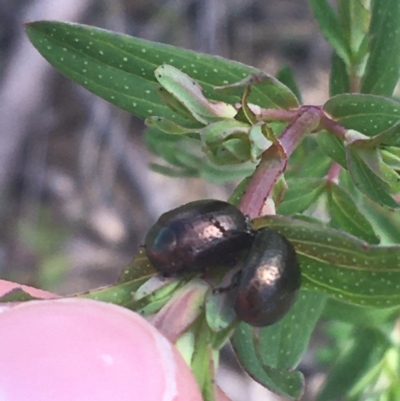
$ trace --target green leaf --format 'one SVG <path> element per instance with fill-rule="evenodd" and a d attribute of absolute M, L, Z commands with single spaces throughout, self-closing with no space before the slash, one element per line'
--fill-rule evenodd
<path fill-rule="evenodd" d="M 393 209 L 399 208 L 399 205 L 388 193 L 390 189 L 389 185 L 379 176 L 376 173 L 373 169 L 363 158 L 360 154 L 360 151 L 348 146 L 346 150 L 347 161 L 348 169 L 353 181 L 359 190 L 375 202 L 383 206 Z"/>
<path fill-rule="evenodd" d="M 202 163 L 204 163 L 204 155 L 201 149 L 201 144 L 200 140 L 194 139 L 186 135 L 173 135 L 165 133 L 153 128 L 146 130 L 144 137 L 146 144 L 151 151 L 162 158 L 171 165 L 179 168 L 178 172 L 183 175 L 188 176 L 198 176 Z"/>
<path fill-rule="evenodd" d="M 213 163 L 217 165 L 242 164 L 250 159 L 251 153 L 250 154 L 251 149 L 249 141 L 238 138 L 232 138 L 227 140 L 220 145 L 216 147 L 206 150 L 206 154 Z"/>
<path fill-rule="evenodd" d="M 26 25 L 26 33 L 33 44 L 48 62 L 69 78 L 101 97 L 141 118 L 146 118 L 152 115 L 165 117 L 183 125 L 186 120 L 180 117 L 163 103 L 157 92 L 159 86 L 154 75 L 156 68 L 165 63 L 180 69 L 198 82 L 204 90 L 205 96 L 212 100 L 221 100 L 233 104 L 240 101 L 240 96 L 231 96 L 220 94 L 214 91 L 214 86 L 237 82 L 250 74 L 261 73 L 257 69 L 221 58 L 198 53 L 136 38 L 92 27 L 76 24 L 57 22 L 40 21 Z M 295 97 L 287 87 L 276 80 L 262 90 L 253 88 L 249 101 L 262 107 L 287 108 L 297 104 Z"/>
<path fill-rule="evenodd" d="M 237 112 L 234 106 L 221 102 L 211 102 L 204 96 L 202 87 L 197 82 L 177 68 L 167 64 L 163 64 L 155 70 L 155 76 L 164 89 L 179 101 L 189 112 L 195 119 L 201 123 L 206 124 L 218 121 L 224 118 L 233 118 Z"/>
<path fill-rule="evenodd" d="M 199 175 L 198 171 L 196 169 L 192 169 L 182 168 L 182 169 L 170 167 L 155 163 L 150 163 L 149 168 L 156 173 L 167 176 L 168 177 L 183 178 L 194 177 L 198 177 Z"/>
<path fill-rule="evenodd" d="M 193 373 L 196 378 L 205 401 L 215 401 L 215 392 L 216 388 L 215 383 L 215 368 L 216 364 L 214 361 L 214 355 L 211 344 L 212 342 L 212 334 L 207 325 L 206 319 L 202 316 L 195 327 L 195 349 L 190 364 Z"/>
<path fill-rule="evenodd" d="M 273 132 L 266 123 L 259 122 L 259 123 L 253 125 L 250 130 L 249 134 L 250 148 L 251 149 L 250 154 L 251 161 L 254 163 L 258 163 L 259 159 L 264 151 L 270 147 L 276 139 Z"/>
<path fill-rule="evenodd" d="M 301 373 L 297 371 L 290 371 L 267 366 L 262 363 L 259 358 L 259 353 L 255 347 L 255 335 L 252 328 L 244 323 L 240 323 L 232 338 L 232 345 L 240 363 L 249 375 L 255 380 L 272 391 L 283 396 L 293 399 L 298 399 L 301 395 L 303 391 L 304 379 Z"/>
<path fill-rule="evenodd" d="M 295 95 L 301 104 L 302 102 L 302 98 L 301 93 L 296 82 L 295 77 L 293 71 L 290 67 L 287 66 L 282 68 L 277 72 L 276 78 L 290 89 Z"/>
<path fill-rule="evenodd" d="M 360 211 L 356 202 L 346 190 L 340 186 L 332 182 L 330 182 L 327 188 L 329 210 L 331 215 L 331 225 L 335 228 L 341 229 L 353 235 L 370 243 L 375 244 L 379 243 L 380 239 L 376 235 L 370 223 L 369 222 Z"/>
<path fill-rule="evenodd" d="M 343 94 L 332 97 L 328 100 L 323 107 L 325 112 L 329 113 L 335 120 L 346 128 L 355 130 L 369 136 L 377 135 L 393 126 L 400 118 L 400 103 L 394 100 L 379 96 L 360 94 Z"/>
<path fill-rule="evenodd" d="M 331 66 L 329 86 L 329 90 L 330 96 L 334 96 L 340 94 L 350 92 L 350 79 L 347 70 L 345 62 L 336 54 L 338 53 L 333 53 L 331 62 Z"/>
<path fill-rule="evenodd" d="M 0 303 L 5 303 L 24 302 L 38 299 L 42 299 L 31 295 L 22 288 L 18 287 L 19 288 L 14 288 L 6 293 L 2 295 L 0 295 Z"/>
<path fill-rule="evenodd" d="M 351 51 L 344 35 L 343 30 L 336 14 L 330 5 L 327 0 L 309 0 L 310 6 L 322 32 L 327 41 L 331 44 L 335 51 L 347 66 L 351 64 Z"/>
<path fill-rule="evenodd" d="M 269 216 L 252 220 L 254 229 L 266 226 L 274 228 L 289 239 L 294 245 L 299 258 L 302 274 L 302 288 L 323 292 L 337 299 L 362 306 L 389 307 L 400 305 L 400 246 L 385 246 L 369 245 L 362 241 L 345 233 L 326 226 L 322 224 L 281 216 Z"/>
<path fill-rule="evenodd" d="M 247 139 L 250 128 L 252 128 L 248 124 L 242 123 L 234 119 L 227 119 L 210 124 L 209 124 L 200 131 L 203 144 L 207 147 L 213 147 L 217 146 L 221 144 L 228 139 L 233 137 Z"/>
<path fill-rule="evenodd" d="M 247 76 L 243 79 L 237 82 L 227 83 L 221 86 L 217 86 L 213 89 L 221 93 L 237 94 L 239 96 L 244 96 L 246 102 L 254 103 L 251 96 L 251 93 L 256 89 L 260 90 L 262 93 L 269 94 L 269 96 L 274 98 L 275 108 L 280 104 L 285 106 L 286 109 L 299 107 L 298 101 L 293 93 L 285 86 L 275 78 L 261 71 Z M 264 107 L 262 103 L 255 103 L 259 106 Z M 248 93 L 243 91 L 248 87 Z"/>
<path fill-rule="evenodd" d="M 145 121 L 146 127 L 157 129 L 165 133 L 173 135 L 181 135 L 186 134 L 192 132 L 198 132 L 199 130 L 187 128 L 177 124 L 163 117 L 151 116 L 153 117 L 148 117 Z"/>
<path fill-rule="evenodd" d="M 369 32 L 370 42 L 370 50 L 365 72 L 361 84 L 361 92 L 387 96 L 391 96 L 399 80 L 400 68 L 400 2 L 397 0 L 374 0 L 372 3 L 372 15 Z"/>
<path fill-rule="evenodd" d="M 372 137 L 362 140 L 366 146 L 370 147 L 387 146 L 400 147 L 400 121 L 397 121 L 393 126 L 386 130 Z"/>
<path fill-rule="evenodd" d="M 281 214 L 289 215 L 302 212 L 305 210 L 315 202 L 323 192 L 325 187 L 325 180 L 314 178 L 296 178 L 298 179 L 293 179 L 288 182 L 288 187 L 283 201 L 278 209 L 278 213 Z"/>
<path fill-rule="evenodd" d="M 393 169 L 397 171 L 400 171 L 400 149 L 398 148 L 388 147 L 383 150 L 381 150 L 382 161 Z"/>
<path fill-rule="evenodd" d="M 243 164 L 218 166 L 213 163 L 207 159 L 200 169 L 200 177 L 205 180 L 211 182 L 216 183 L 235 182 L 244 178 L 252 174 L 256 166 L 256 165 L 250 162 L 243 163 Z"/>
<path fill-rule="evenodd" d="M 325 303 L 328 297 L 324 294 L 305 290 L 301 290 L 298 299 L 289 312 L 282 320 L 273 325 L 260 329 L 258 345 L 260 357 L 263 364 L 276 368 L 283 369 L 293 369 L 299 364 L 303 355 L 307 349 L 310 338 L 316 324 L 324 308 Z"/>
<path fill-rule="evenodd" d="M 289 165 L 285 173 L 285 175 L 288 179 L 308 177 L 321 178 L 326 175 L 332 162 L 326 155 L 319 145 L 316 139 L 316 135 L 306 137 L 296 149 L 289 159 Z"/>
<path fill-rule="evenodd" d="M 365 214 L 369 221 L 373 224 L 374 230 L 381 239 L 381 243 L 387 245 L 400 243 L 400 214 L 391 212 L 391 210 L 385 209 L 379 205 L 371 201 L 367 198 L 363 196 L 361 203 L 360 203 Z"/>
<path fill-rule="evenodd" d="M 322 316 L 323 318 L 331 320 L 337 320 L 348 323 L 352 325 L 371 326 L 379 327 L 388 322 L 396 320 L 400 312 L 398 307 L 385 309 L 379 308 L 363 307 L 342 302 L 332 298 L 329 298 L 325 305 Z"/>
<path fill-rule="evenodd" d="M 370 21 L 369 0 L 338 0 L 338 15 L 346 40 L 349 44 L 352 53 L 353 61 L 352 59 L 353 65 L 357 65 L 366 54 L 364 49 L 367 36 Z"/>
<path fill-rule="evenodd" d="M 81 298 L 87 298 L 106 302 L 110 302 L 127 307 L 132 304 L 133 299 L 133 295 L 137 289 L 145 283 L 149 278 L 153 276 L 156 272 L 148 260 L 143 249 L 141 249 L 135 257 L 131 265 L 123 271 L 120 278 L 116 284 L 92 290 L 77 296 Z"/>
<path fill-rule="evenodd" d="M 215 292 L 217 293 L 212 292 L 207 294 L 206 301 L 206 317 L 208 325 L 213 332 L 216 332 L 227 329 L 236 319 L 236 315 L 234 310 L 234 306 L 233 291 L 227 291 Z"/>
<path fill-rule="evenodd" d="M 342 141 L 330 132 L 322 131 L 317 134 L 317 141 L 321 149 L 333 160 L 339 164 L 346 169 L 347 169 L 346 155 L 344 145 Z"/>
<path fill-rule="evenodd" d="M 317 398 L 320 401 L 327 401 L 340 399 L 347 396 L 350 392 L 363 378 L 368 372 L 376 367 L 382 359 L 390 344 L 388 338 L 376 329 L 366 328 L 362 328 L 355 333 L 352 347 L 345 351 L 336 362 Z"/>

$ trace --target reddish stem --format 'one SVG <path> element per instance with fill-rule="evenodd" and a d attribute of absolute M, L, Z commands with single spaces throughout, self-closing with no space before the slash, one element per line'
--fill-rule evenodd
<path fill-rule="evenodd" d="M 336 183 L 337 182 L 341 171 L 341 167 L 338 163 L 334 162 L 331 165 L 327 175 L 327 181 Z"/>
<path fill-rule="evenodd" d="M 290 121 L 297 115 L 298 111 L 299 110 L 293 110 L 273 109 L 262 109 L 256 114 L 257 120 L 262 121 Z"/>
<path fill-rule="evenodd" d="M 347 129 L 338 123 L 327 116 L 323 113 L 322 112 L 321 119 L 321 123 L 320 127 L 329 131 L 335 135 L 340 139 L 343 141 L 345 138 L 345 136 Z"/>
<path fill-rule="evenodd" d="M 321 118 L 324 114 L 321 108 L 313 106 L 303 106 L 297 111 L 296 115 L 284 131 L 277 142 L 264 152 L 260 162 L 252 176 L 246 191 L 239 204 L 240 210 L 251 218 L 254 218 L 260 215 L 264 204 L 271 192 L 278 178 L 284 171 L 286 167 L 288 159 L 305 135 L 316 129 L 320 124 Z"/>

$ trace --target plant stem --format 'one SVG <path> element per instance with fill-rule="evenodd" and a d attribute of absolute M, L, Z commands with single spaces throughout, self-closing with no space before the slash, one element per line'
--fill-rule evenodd
<path fill-rule="evenodd" d="M 246 191 L 239 204 L 239 209 L 251 218 L 254 218 L 260 215 L 263 207 L 275 184 L 280 175 L 285 171 L 287 165 L 287 161 L 290 156 L 306 134 L 311 132 L 317 128 L 320 124 L 321 119 L 324 114 L 321 108 L 313 106 L 303 106 L 297 112 L 295 116 L 277 141 L 263 153 L 260 162 L 252 176 Z"/>
<path fill-rule="evenodd" d="M 341 167 L 338 163 L 334 162 L 331 165 L 327 175 L 327 181 L 328 183 L 331 182 L 337 183 L 341 171 Z"/>

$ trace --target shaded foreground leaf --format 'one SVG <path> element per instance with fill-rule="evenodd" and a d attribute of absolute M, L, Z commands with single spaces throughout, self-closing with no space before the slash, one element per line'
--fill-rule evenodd
<path fill-rule="evenodd" d="M 295 369 L 300 362 L 303 355 L 307 349 L 310 338 L 316 324 L 323 310 L 328 297 L 324 294 L 306 290 L 301 290 L 296 302 L 284 318 L 275 324 L 262 328 L 258 336 L 258 343 L 260 358 L 264 364 L 270 366 L 281 369 Z"/>
<path fill-rule="evenodd" d="M 241 364 L 248 374 L 255 380 L 272 391 L 292 399 L 298 399 L 301 395 L 303 391 L 304 381 L 303 375 L 297 371 L 290 371 L 267 366 L 262 363 L 259 358 L 259 353 L 255 348 L 253 328 L 245 323 L 241 323 L 236 330 L 232 338 L 232 344 L 236 354 Z"/>

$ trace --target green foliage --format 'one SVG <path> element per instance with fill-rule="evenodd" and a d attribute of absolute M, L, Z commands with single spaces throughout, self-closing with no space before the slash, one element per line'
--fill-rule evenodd
<path fill-rule="evenodd" d="M 325 400 L 341 398 L 359 400 L 379 394 L 380 399 L 392 399 L 400 390 L 393 362 L 399 359 L 399 346 L 390 340 L 400 305 L 400 219 L 397 211 L 400 188 L 400 103 L 392 96 L 400 76 L 400 0 L 338 0 L 336 10 L 325 0 L 310 0 L 309 4 L 324 36 L 333 48 L 330 81 L 330 97 L 321 108 L 299 105 L 301 94 L 291 71 L 284 67 L 275 78 L 256 69 L 239 63 L 81 25 L 45 21 L 28 24 L 26 30 L 31 42 L 52 65 L 69 78 L 110 102 L 146 120 L 148 129 L 144 137 L 148 147 L 164 161 L 151 167 L 159 173 L 179 177 L 197 177 L 216 182 L 242 180 L 230 200 L 244 209 L 255 202 L 259 211 L 268 196 L 274 200 L 279 215 L 255 218 L 252 222 L 254 228 L 273 227 L 287 237 L 296 248 L 302 269 L 302 288 L 296 304 L 282 320 L 271 326 L 259 329 L 237 322 L 230 293 L 215 293 L 211 290 L 224 282 L 223 272 L 207 272 L 207 280 L 191 277 L 161 281 L 157 279 L 142 250 L 117 284 L 80 296 L 117 303 L 146 315 L 155 314 L 160 324 L 169 315 L 169 332 L 194 372 L 206 400 L 214 400 L 214 367 L 221 346 L 230 338 L 242 366 L 256 380 L 272 390 L 291 399 L 297 399 L 303 392 L 304 378 L 296 368 L 307 348 L 313 330 L 322 313 L 333 342 L 324 350 L 325 359 L 333 366 L 318 398 Z M 378 388 L 374 385 L 383 378 L 387 386 Z M 340 355 L 336 362 L 332 362 L 339 349 Z M 192 302 L 181 303 L 187 295 Z"/>
<path fill-rule="evenodd" d="M 372 244 L 376 244 L 380 242 L 380 240 L 375 233 L 371 224 L 358 209 L 355 201 L 346 190 L 346 189 L 334 183 L 329 183 L 327 190 L 329 211 L 331 216 L 331 226 L 338 229 L 343 228 L 349 233 Z"/>
<path fill-rule="evenodd" d="M 368 35 L 370 42 L 369 49 L 369 55 L 365 73 L 362 77 L 361 90 L 364 93 L 370 93 L 385 96 L 391 96 L 398 81 L 400 65 L 400 27 L 399 23 L 400 17 L 400 4 L 398 0 L 373 0 L 372 7 L 371 20 Z"/>
<path fill-rule="evenodd" d="M 297 398 L 302 394 L 303 378 L 298 372 L 289 372 L 296 367 L 307 348 L 310 337 L 316 323 L 324 307 L 327 296 L 318 293 L 302 290 L 297 301 L 289 313 L 279 322 L 271 326 L 260 329 L 257 336 L 247 324 L 242 322 L 232 338 L 232 344 L 241 363 L 254 379 L 272 390 L 293 398 Z"/>

